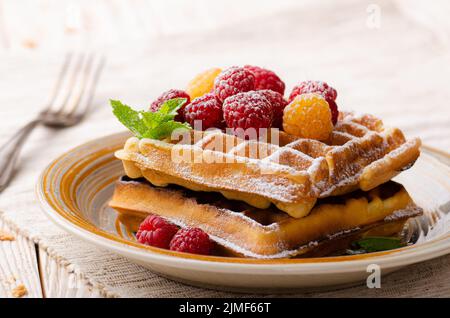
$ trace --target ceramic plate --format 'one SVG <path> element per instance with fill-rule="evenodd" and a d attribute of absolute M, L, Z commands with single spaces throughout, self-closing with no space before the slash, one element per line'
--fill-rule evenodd
<path fill-rule="evenodd" d="M 359 255 L 301 259 L 258 260 L 252 259 L 202 256 L 168 251 L 138 244 L 117 219 L 117 213 L 107 206 L 114 189 L 114 183 L 123 173 L 121 162 L 114 158 L 114 152 L 122 147 L 129 134 L 123 133 L 98 139 L 71 150 L 50 164 L 42 174 L 37 187 L 38 196 L 45 212 L 56 224 L 71 233 L 93 244 L 119 254 L 164 276 L 190 284 L 232 290 L 250 290 L 267 291 L 328 286 L 361 282 L 365 281 L 368 275 L 367 268 L 370 264 L 380 265 L 383 275 L 408 265 L 450 253 L 450 155 L 427 147 L 422 147 L 422 153 L 415 166 L 395 179 L 405 186 L 416 203 L 425 210 L 424 216 L 410 221 L 410 239 L 416 244 L 395 250 Z"/>

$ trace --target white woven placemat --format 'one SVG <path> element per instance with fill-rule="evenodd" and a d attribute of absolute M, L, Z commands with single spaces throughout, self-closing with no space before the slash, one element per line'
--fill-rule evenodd
<path fill-rule="evenodd" d="M 313 7 L 308 13 L 292 10 L 245 22 L 238 25 L 193 37 L 175 36 L 162 40 L 155 40 L 139 49 L 125 46 L 108 50 L 109 61 L 98 90 L 89 119 L 77 127 L 57 132 L 44 128 L 39 128 L 24 149 L 20 169 L 12 184 L 0 197 L 0 217 L 23 234 L 39 243 L 61 264 L 79 273 L 110 296 L 135 297 L 198 297 L 243 296 L 187 286 L 163 278 L 119 256 L 93 247 L 55 227 L 41 212 L 34 194 L 34 187 L 39 173 L 56 156 L 81 143 L 123 129 L 110 114 L 107 100 L 111 98 L 121 99 L 132 105 L 147 106 L 151 99 L 167 88 L 182 87 L 198 71 L 211 66 L 254 64 L 273 68 L 283 77 L 290 89 L 295 83 L 305 79 L 321 79 L 329 82 L 338 89 L 338 102 L 341 108 L 373 113 L 382 117 L 388 125 L 397 125 L 409 134 L 419 136 L 428 144 L 450 150 L 450 122 L 448 85 L 450 81 L 448 45 L 426 27 L 400 14 L 396 8 L 389 5 L 383 8 L 381 29 L 371 29 L 366 26 L 366 5 L 341 7 L 338 13 L 331 7 L 327 9 Z M 0 143 L 38 111 L 38 106 L 43 105 L 55 78 L 61 58 L 46 54 L 0 55 L 0 92 Z M 435 260 L 413 266 L 383 278 L 381 290 L 369 289 L 364 286 L 320 292 L 305 292 L 292 295 L 305 297 L 366 296 L 450 296 L 450 255 Z"/>

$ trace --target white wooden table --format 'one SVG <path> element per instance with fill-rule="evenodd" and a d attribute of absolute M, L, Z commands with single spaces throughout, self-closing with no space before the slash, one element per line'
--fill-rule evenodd
<path fill-rule="evenodd" d="M 59 265 L 48 253 L 32 241 L 21 235 L 16 234 L 13 229 L 4 224 L 0 220 L 0 298 L 11 297 L 30 297 L 34 298 L 51 297 L 102 297 L 101 293 L 98 289 L 94 288 L 78 275 L 72 272 L 68 269 Z M 6 241 L 1 239 L 1 233 L 8 236 Z"/>
<path fill-rule="evenodd" d="M 145 46 L 151 51 L 153 41 L 165 38 L 196 37 L 200 34 L 217 31 L 227 37 L 232 36 L 236 37 L 236 46 L 245 45 L 239 42 L 240 30 L 225 31 L 232 25 L 263 18 L 270 24 L 270 17 L 288 12 L 293 7 L 315 5 L 316 1 L 306 1 L 300 5 L 296 0 L 276 1 L 258 1 L 258 6 L 235 1 L 234 5 L 228 2 L 218 2 L 213 5 L 208 0 L 192 1 L 175 0 L 169 1 L 122 1 L 118 0 L 82 1 L 26 1 L 0 0 L 0 63 L 10 60 L 13 56 L 34 55 L 44 55 L 48 52 L 63 51 L 70 49 L 93 49 L 107 51 L 117 45 L 130 47 Z M 52 255 L 23 236 L 16 234 L 14 228 L 0 222 L 0 297 L 102 297 L 101 292 L 65 266 L 61 267 Z M 443 63 L 444 71 L 448 71 L 449 53 L 449 45 L 450 23 L 447 17 L 449 6 L 446 1 L 437 1 L 432 4 L 414 0 L 412 1 L 396 1 L 397 8 L 414 21 L 423 25 L 425 32 L 430 32 L 437 46 L 435 55 L 430 55 L 427 63 Z M 396 122 L 410 132 L 423 136 L 426 142 L 438 147 L 450 149 L 450 134 L 443 134 L 424 125 L 417 127 L 407 122 Z M 377 11 L 377 5 L 367 1 L 367 12 L 361 12 L 361 23 L 368 23 L 368 27 L 377 27 L 377 19 L 368 21 L 366 16 Z M 445 130 L 449 114 L 424 114 L 435 117 L 437 125 L 441 125 Z M 343 6 L 343 10 L 351 9 L 355 2 L 350 0 Z M 280 37 L 277 44 L 287 44 L 293 40 Z M 382 110 L 390 120 L 397 116 L 388 110 Z M 261 44 L 259 32 L 253 29 L 255 36 L 255 43 Z M 341 21 L 342 32 L 352 34 Z M 0 137 L 6 137 L 11 130 L 4 131 L 0 130 Z M 283 69 L 288 69 L 288 61 L 280 61 Z M 339 21 L 339 15 L 323 18 Z M 272 54 L 270 50 L 266 52 L 262 50 L 259 54 Z M 19 87 L 17 92 L 6 92 L 10 94 L 20 94 Z M 420 110 L 418 106 L 412 112 Z M 358 102 L 358 95 L 353 102 Z M 344 88 L 347 93 L 351 90 Z M 449 108 L 445 105 L 441 109 Z M 22 284 L 26 290 L 21 289 Z"/>

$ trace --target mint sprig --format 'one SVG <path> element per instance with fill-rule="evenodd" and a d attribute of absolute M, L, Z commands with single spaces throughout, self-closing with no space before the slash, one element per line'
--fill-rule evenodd
<path fill-rule="evenodd" d="M 170 136 L 175 129 L 191 129 L 190 125 L 186 123 L 181 123 L 174 120 L 175 116 L 178 114 L 178 110 L 188 101 L 184 98 L 177 98 L 166 101 L 157 112 L 137 111 L 117 100 L 109 100 L 113 109 L 113 113 L 123 125 L 129 129 L 134 135 L 140 139 L 144 138 L 159 139 L 163 139 Z"/>
<path fill-rule="evenodd" d="M 405 245 L 400 238 L 392 237 L 372 237 L 366 237 L 354 243 L 367 252 L 375 252 L 396 249 L 405 246 Z"/>

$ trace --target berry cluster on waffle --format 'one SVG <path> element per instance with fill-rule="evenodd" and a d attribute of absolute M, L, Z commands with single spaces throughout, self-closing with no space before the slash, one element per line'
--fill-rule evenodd
<path fill-rule="evenodd" d="M 140 220 L 149 215 L 153 222 L 145 220 L 139 228 L 135 223 L 138 241 L 145 244 L 185 252 L 204 254 L 215 253 L 263 258 L 291 257 L 301 255 L 324 255 L 343 249 L 351 242 L 374 233 L 392 236 L 400 232 L 407 219 L 421 213 L 402 186 L 390 181 L 398 173 L 412 166 L 420 153 L 420 142 L 418 138 L 407 140 L 399 128 L 386 128 L 380 119 L 373 116 L 338 111 L 336 90 L 324 82 L 306 81 L 295 87 L 287 100 L 283 97 L 285 85 L 274 72 L 253 66 L 228 68 L 224 71 L 212 69 L 200 74 L 189 83 L 187 91 L 169 90 L 152 103 L 149 111 L 137 112 L 117 101 L 112 101 L 114 115 L 135 134 L 116 155 L 123 163 L 127 179 L 118 181 L 115 193 L 110 205 L 124 215 L 131 215 Z M 161 228 L 147 225 L 155 223 L 165 224 Z M 180 235 L 173 227 L 180 227 Z M 163 218 L 157 223 L 154 218 Z"/>

